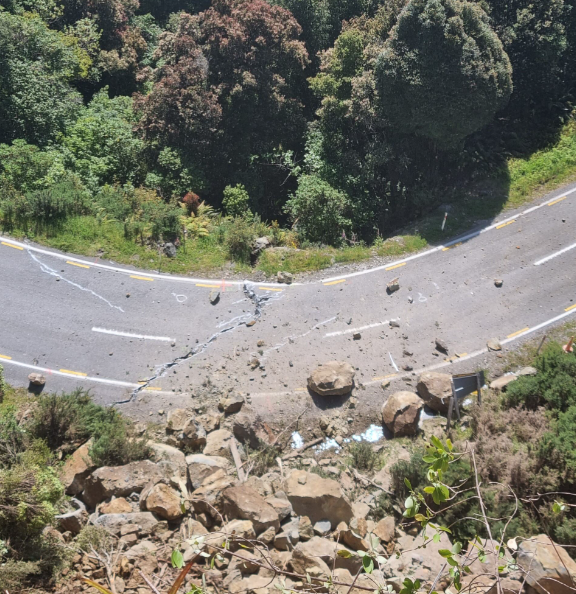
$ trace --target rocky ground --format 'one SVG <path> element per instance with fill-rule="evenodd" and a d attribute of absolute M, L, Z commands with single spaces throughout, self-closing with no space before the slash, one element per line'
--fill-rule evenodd
<path fill-rule="evenodd" d="M 381 423 L 388 437 L 415 436 L 415 440 L 382 438 L 370 447 L 384 462 L 382 467 L 361 474 L 348 457 L 336 449 L 324 450 L 326 437 L 341 446 L 347 417 L 354 406 L 353 398 L 346 401 L 346 408 L 319 419 L 319 439 L 293 444 L 292 427 L 279 431 L 255 417 L 242 397 L 231 395 L 222 398 L 217 408 L 177 409 L 169 412 L 165 426 L 157 427 L 151 436 L 151 459 L 116 467 L 95 468 L 89 456 L 89 442 L 76 450 L 63 466 L 63 481 L 70 499 L 70 511 L 59 516 L 59 539 L 79 550 L 57 589 L 63 594 L 94 590 L 82 580 L 87 577 L 119 594 L 167 593 L 180 571 L 172 565 L 194 561 L 180 591 L 196 593 L 195 586 L 210 594 L 241 593 L 267 594 L 279 591 L 315 591 L 351 594 L 379 591 L 401 592 L 405 578 L 420 580 L 419 591 L 456 593 L 445 558 L 438 551 L 452 548 L 448 533 L 433 541 L 422 533 L 418 522 L 407 519 L 399 523 L 404 504 L 393 497 L 390 469 L 399 460 L 409 460 L 412 447 L 435 435 L 446 438 L 444 416 L 421 418 L 423 409 L 446 412 L 451 376 L 430 372 L 419 377 L 416 393 L 404 391 L 393 394 L 383 406 Z M 576 579 L 576 564 L 565 551 L 554 546 L 546 535 L 520 541 L 509 541 L 506 555 L 515 557 L 518 564 L 505 570 L 497 583 L 494 572 L 494 554 L 481 562 L 476 548 L 460 554 L 472 570 L 463 582 L 468 591 L 486 592 L 509 591 L 530 594 L 569 594 L 571 581 Z M 336 397 L 349 391 L 355 370 L 343 363 L 318 368 L 309 379 L 309 387 L 322 397 Z M 366 554 L 376 562 L 372 574 L 361 571 Z M 389 494 L 393 512 L 383 513 L 381 494 Z M 506 376 L 493 386 L 499 390 L 516 376 Z"/>

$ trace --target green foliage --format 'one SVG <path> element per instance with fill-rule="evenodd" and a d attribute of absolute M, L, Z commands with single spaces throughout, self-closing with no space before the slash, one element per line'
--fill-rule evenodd
<path fill-rule="evenodd" d="M 540 406 L 545 406 L 554 411 L 566 411 L 576 404 L 576 355 L 564 353 L 561 345 L 557 343 L 549 343 L 534 363 L 539 373 L 535 376 L 522 377 L 508 386 L 504 399 L 508 407 L 523 405 L 530 409 L 534 409 Z"/>
<path fill-rule="evenodd" d="M 335 189 L 319 177 L 310 175 L 304 175 L 299 178 L 298 188 L 295 193 L 286 203 L 286 210 L 294 224 L 303 237 L 312 242 L 325 243 L 331 245 L 338 245 L 342 240 L 342 234 L 351 229 L 351 221 L 347 215 L 350 209 L 349 198 L 345 193 Z"/>
<path fill-rule="evenodd" d="M 86 109 L 73 125 L 68 128 L 62 142 L 62 149 L 67 167 L 77 173 L 85 186 L 95 193 L 100 186 L 107 184 L 141 184 L 144 179 L 143 141 L 136 136 L 133 130 L 136 122 L 132 107 L 132 100 L 128 97 L 109 98 L 108 88 L 106 86 L 96 94 Z"/>
<path fill-rule="evenodd" d="M 7 385 L 5 381 L 4 375 L 4 371 L 2 365 L 0 365 L 0 405 L 3 403 L 4 399 L 7 389 Z"/>
<path fill-rule="evenodd" d="M 34 412 L 34 416 L 29 428 L 31 436 L 45 441 L 52 450 L 59 448 L 67 442 L 82 443 L 91 438 L 93 439 L 90 455 L 95 463 L 100 466 L 108 466 L 121 465 L 146 458 L 149 453 L 146 437 L 140 438 L 135 437 L 130 427 L 121 415 L 114 409 L 94 404 L 88 392 L 78 390 L 68 394 L 41 396 Z"/>
<path fill-rule="evenodd" d="M 240 263 L 249 264 L 251 259 L 252 245 L 257 236 L 256 228 L 253 222 L 248 218 L 240 216 L 234 219 L 232 224 L 229 228 L 226 235 L 226 245 L 232 259 Z"/>
<path fill-rule="evenodd" d="M 21 454 L 25 451 L 28 444 L 25 430 L 19 422 L 16 416 L 16 410 L 12 407 L 6 407 L 0 410 L 0 469 L 4 468 L 8 468 L 18 461 Z"/>
<path fill-rule="evenodd" d="M 506 106 L 512 91 L 512 69 L 501 42 L 489 25 L 488 18 L 479 5 L 459 0 L 411 0 L 401 14 L 377 61 L 376 78 L 381 100 L 381 109 L 392 126 L 403 132 L 427 137 L 443 147 L 455 148 L 468 136 L 490 122 L 496 112 Z"/>
<path fill-rule="evenodd" d="M 373 449 L 372 444 L 364 441 L 354 442 L 349 446 L 349 454 L 351 458 L 351 466 L 359 470 L 370 471 L 374 470 L 379 461 L 379 456 Z"/>
<path fill-rule="evenodd" d="M 66 129 L 76 119 L 81 107 L 81 96 L 68 84 L 72 80 L 82 76 L 80 59 L 82 51 L 75 47 L 74 40 L 64 34 L 50 29 L 38 16 L 28 13 L 21 16 L 0 11 L 0 142 L 8 142 L 20 138 L 35 144 L 44 145 Z"/>
<path fill-rule="evenodd" d="M 560 481 L 562 486 L 570 487 L 576 484 L 576 404 L 572 404 L 559 413 L 557 419 L 552 421 L 551 426 L 551 430 L 544 435 L 541 441 L 539 451 L 539 455 L 542 462 L 561 471 Z"/>
<path fill-rule="evenodd" d="M 250 200 L 249 195 L 243 184 L 237 184 L 235 187 L 228 186 L 224 189 L 223 196 L 223 200 L 222 204 L 225 212 L 228 216 L 236 217 L 245 216 L 250 216 L 249 202 Z"/>

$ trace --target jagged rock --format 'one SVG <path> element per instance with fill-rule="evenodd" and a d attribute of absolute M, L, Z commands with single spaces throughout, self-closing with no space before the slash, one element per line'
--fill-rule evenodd
<path fill-rule="evenodd" d="M 427 406 L 436 411 L 442 413 L 448 413 L 448 408 L 449 400 L 452 394 L 451 381 L 451 375 L 442 373 L 432 372 L 425 372 L 420 375 L 417 385 L 417 392 Z"/>
<path fill-rule="evenodd" d="M 487 341 L 487 348 L 491 351 L 500 351 L 502 350 L 502 346 L 500 342 L 497 338 L 492 338 Z"/>
<path fill-rule="evenodd" d="M 532 366 L 528 366 L 523 368 L 516 372 L 517 377 L 526 376 L 535 376 L 538 374 L 538 370 Z"/>
<path fill-rule="evenodd" d="M 279 591 L 272 587 L 271 578 L 266 576 L 255 575 L 251 575 L 240 580 L 234 580 L 230 585 L 228 590 L 230 594 L 270 594 L 271 592 L 275 592 Z"/>
<path fill-rule="evenodd" d="M 142 533 L 148 534 L 160 523 L 151 512 L 133 512 L 131 513 L 107 514 L 99 516 L 94 522 L 95 525 L 105 528 L 115 534 L 119 534 L 122 528 L 129 525 L 137 528 Z"/>
<path fill-rule="evenodd" d="M 123 497 L 113 498 L 109 503 L 106 503 L 100 505 L 98 510 L 100 514 L 114 514 L 131 513 L 133 509 L 130 503 Z"/>
<path fill-rule="evenodd" d="M 148 554 L 157 552 L 158 546 L 148 540 L 142 540 L 137 544 L 127 550 L 124 554 L 128 559 L 136 559 L 140 557 L 143 557 Z"/>
<path fill-rule="evenodd" d="M 192 485 L 193 489 L 198 489 L 207 478 L 221 469 L 226 471 L 230 468 L 230 463 L 226 458 L 215 456 L 207 456 L 203 454 L 190 454 L 185 459 L 188 468 L 189 478 Z"/>
<path fill-rule="evenodd" d="M 274 539 L 274 546 L 277 550 L 284 551 L 292 550 L 293 547 L 298 543 L 299 539 L 299 534 L 297 530 L 290 529 L 292 530 L 284 530 L 276 535 Z"/>
<path fill-rule="evenodd" d="M 399 278 L 396 278 L 387 283 L 387 287 L 386 290 L 389 295 L 399 290 L 400 287 L 399 282 Z"/>
<path fill-rule="evenodd" d="M 292 506 L 288 500 L 276 497 L 267 497 L 265 500 L 267 504 L 271 506 L 276 512 L 281 522 L 290 516 L 292 512 Z"/>
<path fill-rule="evenodd" d="M 293 276 L 291 273 L 280 271 L 278 271 L 277 276 L 277 282 L 280 283 L 287 284 L 291 284 L 293 281 Z"/>
<path fill-rule="evenodd" d="M 494 380 L 490 383 L 490 389 L 500 391 L 505 391 L 508 384 L 518 379 L 518 376 L 515 374 L 511 374 L 500 377 Z"/>
<path fill-rule="evenodd" d="M 276 536 L 276 532 L 274 528 L 270 527 L 258 536 L 259 541 L 263 543 L 264 545 L 269 546 L 273 543 Z"/>
<path fill-rule="evenodd" d="M 186 467 L 186 458 L 184 453 L 180 450 L 172 446 L 161 443 L 149 443 L 148 445 L 151 450 L 151 461 L 158 462 L 165 460 L 171 462 L 179 467 Z"/>
<path fill-rule="evenodd" d="M 174 244 L 170 242 L 168 242 L 164 244 L 163 251 L 166 256 L 170 258 L 174 258 L 177 254 L 177 250 Z"/>
<path fill-rule="evenodd" d="M 39 373 L 33 373 L 29 374 L 28 379 L 30 383 L 31 384 L 35 386 L 43 386 L 46 384 L 46 380 L 45 376 Z"/>
<path fill-rule="evenodd" d="M 246 540 L 252 540 L 256 538 L 256 535 L 253 523 L 249 520 L 232 520 L 232 521 L 223 526 L 221 532 L 226 535 L 234 535 L 239 538 Z M 274 527 L 271 528 L 275 531 Z"/>
<path fill-rule="evenodd" d="M 82 529 L 87 522 L 89 518 L 85 505 L 77 499 L 73 498 L 69 501 L 77 508 L 75 510 L 64 514 L 57 515 L 56 518 L 59 529 L 63 532 L 70 531 L 73 535 L 77 535 Z"/>
<path fill-rule="evenodd" d="M 395 521 L 393 516 L 389 516 L 382 519 L 378 522 L 374 528 L 373 533 L 384 543 L 388 543 L 394 541 L 395 531 Z"/>
<path fill-rule="evenodd" d="M 401 391 L 393 394 L 382 407 L 382 416 L 385 426 L 397 437 L 402 436 L 415 435 L 418 429 L 418 425 L 423 402 L 417 395 L 411 392 Z"/>
<path fill-rule="evenodd" d="M 338 568 L 342 567 L 348 569 L 351 573 L 356 574 L 360 568 L 362 564 L 361 558 L 357 556 L 346 558 L 336 555 L 337 550 L 344 550 L 351 551 L 348 547 L 327 539 L 316 536 L 306 542 L 301 542 L 296 546 L 292 558 L 298 548 L 300 557 L 313 557 L 321 560 L 331 567 L 335 560 L 335 567 Z"/>
<path fill-rule="evenodd" d="M 61 474 L 61 479 L 65 489 L 66 494 L 71 495 L 78 495 L 83 491 L 86 478 L 96 466 L 89 455 L 89 451 L 93 442 L 90 440 L 75 451 L 64 463 Z"/>
<path fill-rule="evenodd" d="M 552 541 L 547 535 L 538 535 L 521 542 L 518 548 L 517 563 L 526 575 L 526 581 L 540 594 L 568 594 L 573 591 L 576 580 L 576 562 L 571 558 L 566 550 Z"/>
<path fill-rule="evenodd" d="M 220 291 L 216 289 L 212 289 L 209 295 L 209 300 L 211 304 L 212 305 L 216 305 L 220 300 L 220 295 L 221 295 Z"/>
<path fill-rule="evenodd" d="M 314 533 L 319 536 L 326 536 L 331 532 L 332 528 L 331 522 L 328 520 L 320 520 L 315 523 L 313 527 Z"/>
<path fill-rule="evenodd" d="M 232 557 L 228 570 L 229 572 L 238 569 L 242 575 L 247 575 L 256 573 L 260 568 L 259 564 L 256 562 L 261 560 L 261 556 L 255 554 L 245 549 L 240 549 L 234 557 Z"/>
<path fill-rule="evenodd" d="M 206 441 L 206 446 L 204 447 L 203 454 L 207 456 L 215 456 L 231 458 L 230 443 L 233 438 L 232 432 L 224 429 L 220 429 L 208 434 Z"/>
<path fill-rule="evenodd" d="M 313 526 L 310 520 L 307 516 L 301 516 L 298 523 L 298 528 L 299 536 L 300 540 L 305 541 L 309 540 L 314 537 L 314 531 Z"/>
<path fill-rule="evenodd" d="M 270 238 L 263 236 L 255 239 L 252 245 L 251 251 L 251 255 L 253 258 L 257 258 L 261 252 L 270 247 L 271 245 Z"/>
<path fill-rule="evenodd" d="M 341 522 L 336 529 L 337 540 L 355 551 L 361 550 L 364 551 L 368 551 L 370 547 L 369 543 L 364 538 L 347 526 L 345 522 Z"/>
<path fill-rule="evenodd" d="M 181 431 L 177 433 L 177 439 L 182 446 L 196 450 L 204 447 L 207 442 L 206 432 L 202 426 L 193 419 L 189 419 Z"/>
<path fill-rule="evenodd" d="M 331 571 L 327 564 L 320 556 L 319 551 L 310 550 L 310 547 L 306 546 L 310 543 L 298 543 L 294 549 L 288 566 L 295 572 L 301 574 L 308 574 L 313 577 L 328 577 Z"/>
<path fill-rule="evenodd" d="M 220 427 L 221 415 L 216 413 L 210 413 L 210 412 L 200 416 L 195 419 L 203 428 L 207 433 L 214 431 Z"/>
<path fill-rule="evenodd" d="M 222 492 L 233 484 L 234 480 L 227 476 L 223 470 L 219 469 L 217 472 L 207 478 L 198 489 L 191 494 L 192 505 L 197 513 L 204 513 L 211 517 L 215 518 L 219 517 L 214 508 Z"/>
<path fill-rule="evenodd" d="M 158 483 L 152 487 L 145 500 L 145 506 L 148 511 L 152 512 L 169 521 L 175 520 L 181 517 L 183 513 L 181 506 L 181 497 L 174 489 L 167 485 L 162 483 Z"/>
<path fill-rule="evenodd" d="M 253 489 L 244 485 L 237 486 L 228 488 L 222 492 L 220 499 L 220 505 L 223 513 L 231 517 L 249 520 L 253 523 L 256 534 L 260 533 L 272 526 L 279 531 L 280 523 L 278 513 Z"/>
<path fill-rule="evenodd" d="M 495 279 L 494 281 L 494 285 L 498 288 L 502 287 L 503 285 L 503 280 L 501 279 Z"/>
<path fill-rule="evenodd" d="M 148 460 L 144 460 L 117 467 L 103 467 L 98 469 L 86 478 L 82 498 L 89 508 L 94 508 L 99 503 L 113 496 L 124 496 L 141 492 L 148 483 L 160 481 L 164 478 L 169 478 L 173 469 L 156 464 Z"/>
<path fill-rule="evenodd" d="M 238 394 L 233 394 L 233 395 L 222 398 L 219 403 L 218 408 L 227 415 L 233 414 L 239 412 L 244 404 L 244 399 L 242 395 Z"/>
<path fill-rule="evenodd" d="M 448 347 L 446 343 L 444 341 L 440 339 L 436 339 L 435 342 L 435 346 L 437 350 L 446 354 L 448 353 Z"/>
<path fill-rule="evenodd" d="M 234 419 L 232 430 L 239 442 L 247 445 L 253 449 L 259 448 L 262 442 L 266 444 L 271 442 L 273 436 L 267 433 L 259 418 L 253 414 L 241 411 Z"/>
<path fill-rule="evenodd" d="M 355 370 L 349 363 L 336 361 L 331 361 L 314 369 L 308 379 L 308 388 L 321 396 L 343 395 L 348 394 L 354 386 L 354 382 Z"/>
<path fill-rule="evenodd" d="M 338 482 L 334 480 L 321 478 L 319 475 L 300 470 L 293 470 L 284 483 L 284 489 L 296 515 L 306 516 L 314 523 L 320 520 L 329 520 L 334 528 L 342 521 L 349 522 L 353 516 L 352 506 L 344 495 Z"/>
<path fill-rule="evenodd" d="M 182 431 L 192 416 L 191 412 L 185 409 L 174 409 L 169 412 L 167 418 L 167 423 L 166 428 L 167 432 L 173 432 L 177 433 Z"/>

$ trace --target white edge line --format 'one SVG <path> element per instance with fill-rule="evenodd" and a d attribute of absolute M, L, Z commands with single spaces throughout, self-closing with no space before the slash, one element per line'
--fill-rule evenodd
<path fill-rule="evenodd" d="M 576 243 L 573 244 L 542 259 L 534 263 L 535 266 L 538 266 L 551 260 L 556 257 L 561 255 L 575 248 L 576 248 Z"/>
<path fill-rule="evenodd" d="M 171 342 L 175 342 L 175 339 L 168 337 L 148 335 L 144 335 L 133 333 L 124 332 L 96 327 L 92 327 L 92 331 L 106 334 L 125 337 L 142 339 L 160 341 Z"/>
<path fill-rule="evenodd" d="M 144 276 L 157 279 L 187 283 L 216 284 L 222 285 L 223 279 L 210 279 L 184 277 L 173 275 L 153 273 L 148 271 L 138 270 L 132 270 L 82 259 L 44 249 L 14 240 L 0 235 L 0 241 L 4 241 L 9 242 L 24 249 L 52 257 L 85 265 L 92 267 L 130 275 L 135 275 Z M 280 283 L 262 282 L 257 282 L 249 280 L 236 281 L 224 279 L 225 286 L 242 286 L 246 284 L 262 286 L 277 287 L 287 288 L 289 285 Z M 299 285 L 303 283 L 291 283 L 291 286 Z"/>
<path fill-rule="evenodd" d="M 465 242 L 479 235 L 495 229 L 500 226 L 546 206 L 560 197 L 567 196 L 576 193 L 576 188 L 567 192 L 563 192 L 541 204 L 530 208 L 506 219 L 498 221 L 487 227 L 469 233 L 452 240 L 444 244 L 423 252 L 418 253 L 406 258 L 388 263 L 378 267 L 360 271 L 346 275 L 337 276 L 322 280 L 317 282 L 325 283 L 355 277 L 382 270 L 420 258 L 437 252 L 461 242 Z"/>
<path fill-rule="evenodd" d="M 388 321 L 379 322 L 355 328 L 332 332 L 324 335 L 325 338 L 330 337 L 338 336 L 352 333 L 364 330 L 382 326 L 390 323 L 390 320 L 386 320 Z M 398 319 L 394 320 L 397 321 Z"/>

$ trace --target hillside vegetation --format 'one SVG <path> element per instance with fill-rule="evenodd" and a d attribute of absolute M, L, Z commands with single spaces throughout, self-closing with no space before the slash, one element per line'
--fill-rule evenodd
<path fill-rule="evenodd" d="M 1 0 L 0 5 L 0 225 L 2 232 L 35 239 L 62 249 L 178 272 L 223 268 L 232 259 L 240 271 L 254 265 L 266 273 L 319 269 L 327 265 L 417 249 L 438 238 L 435 210 L 440 203 L 455 202 L 457 211 L 445 233 L 458 232 L 478 219 L 488 217 L 570 177 L 574 163 L 574 128 L 570 121 L 576 72 L 576 13 L 573 0 L 512 1 L 474 0 L 156 0 Z M 408 234 L 401 244 L 384 240 L 422 216 L 429 217 L 418 234 Z M 252 242 L 259 236 L 269 237 L 270 245 L 289 249 L 255 253 Z M 167 259 L 162 246 L 174 242 L 178 252 Z"/>

